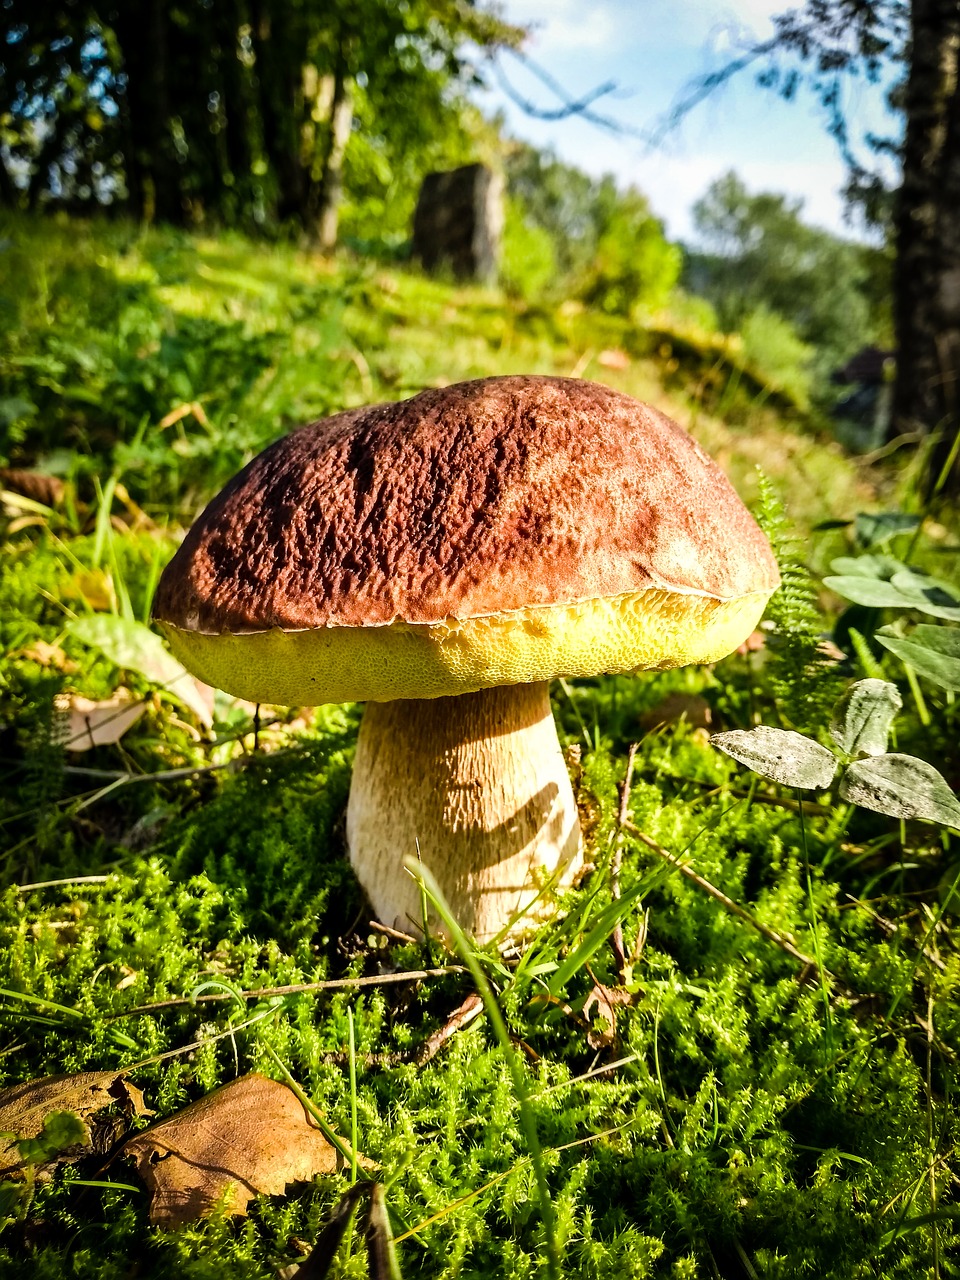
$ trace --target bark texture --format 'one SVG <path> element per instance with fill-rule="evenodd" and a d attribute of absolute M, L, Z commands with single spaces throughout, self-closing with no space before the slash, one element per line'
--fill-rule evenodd
<path fill-rule="evenodd" d="M 905 96 L 906 128 L 903 147 L 903 179 L 896 211 L 897 256 L 894 283 L 894 301 L 898 348 L 898 368 L 894 404 L 894 420 L 898 431 L 939 431 L 943 436 L 938 456 L 944 459 L 959 425 L 957 390 L 960 361 L 960 89 L 957 72 L 960 55 L 960 7 L 955 0 L 913 0 L 911 15 L 911 50 Z M 932 480 L 939 469 L 935 458 Z"/>
<path fill-rule="evenodd" d="M 568 886 L 581 864 L 579 821 L 572 788 L 554 726 L 546 683 L 487 690 L 455 698 L 367 704 L 359 735 L 347 819 L 347 834 L 351 862 L 379 920 L 418 933 L 422 926 L 419 888 L 403 867 L 404 855 L 418 855 L 433 874 L 460 924 L 482 941 L 488 940 L 535 898 L 544 879 L 556 875 L 555 884 Z M 550 900 L 548 893 L 518 928 L 524 928 Z"/>

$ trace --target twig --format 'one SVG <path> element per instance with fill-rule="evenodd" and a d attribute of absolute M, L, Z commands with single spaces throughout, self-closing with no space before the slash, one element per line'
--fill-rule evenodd
<path fill-rule="evenodd" d="M 369 921 L 368 926 L 371 930 L 394 940 L 410 944 L 416 944 L 422 940 L 414 937 L 414 936 L 376 921 Z"/>
<path fill-rule="evenodd" d="M 54 887 L 81 884 L 107 883 L 114 875 L 92 875 L 88 876 L 71 877 L 15 886 L 16 893 L 25 893 L 30 891 Z"/>
<path fill-rule="evenodd" d="M 64 772 L 72 775 L 94 776 L 112 780 L 116 784 L 128 785 L 133 783 L 169 781 L 184 778 L 198 776 L 217 771 L 230 770 L 239 770 L 245 767 L 250 758 L 238 757 L 231 760 L 215 764 L 177 768 L 168 770 L 138 774 L 119 771 L 93 770 L 78 766 L 64 766 Z M 272 754 L 272 759 L 280 755 L 284 749 Z"/>
<path fill-rule="evenodd" d="M 876 912 L 865 902 L 847 893 L 845 897 L 853 904 L 865 910 L 883 932 L 888 936 L 893 936 L 898 930 L 898 925 Z M 939 957 L 926 946 L 921 946 L 921 952 L 927 960 L 942 972 L 946 971 L 947 966 Z"/>
<path fill-rule="evenodd" d="M 801 812 L 812 817 L 829 817 L 832 813 L 832 808 L 810 801 L 799 802 L 792 798 L 775 796 L 756 791 L 732 787 L 721 787 L 716 784 L 698 779 L 668 774 L 662 775 L 665 780 L 693 785 L 714 792 L 725 790 L 737 798 L 750 798 L 752 803 L 760 803 L 775 807 L 783 808 L 795 813 Z"/>
<path fill-rule="evenodd" d="M 467 972 L 464 966 L 452 965 L 440 968 L 314 982 L 253 989 L 235 992 L 214 992 L 201 994 L 195 997 L 180 997 L 138 1006 L 110 1017 L 108 1021 L 149 1013 L 168 1008 L 191 1006 L 202 1003 L 223 1001 L 239 997 L 245 1000 L 350 988 L 385 985 Z"/>
<path fill-rule="evenodd" d="M 237 1032 L 276 1014 L 280 1007 L 272 1007 L 257 1014 L 245 1021 L 213 1035 L 190 1043 L 182 1047 L 143 1059 L 121 1069 L 122 1074 L 127 1074 L 146 1066 L 153 1065 L 162 1061 L 191 1052 L 225 1038 L 233 1036 Z"/>
<path fill-rule="evenodd" d="M 621 834 L 629 820 L 629 805 L 635 759 L 639 743 L 632 743 L 629 749 L 623 785 L 621 790 L 619 810 L 610 867 L 611 896 L 613 901 L 620 900 L 620 874 L 622 859 Z M 627 984 L 627 961 L 623 937 L 622 922 L 618 920 L 614 928 L 611 941 L 617 963 L 617 969 L 622 986 Z"/>
<path fill-rule="evenodd" d="M 413 1060 L 419 1066 L 426 1065 L 452 1036 L 471 1022 L 483 1012 L 483 1002 L 478 994 L 472 993 L 448 1018 L 445 1023 L 435 1030 L 421 1046 Z"/>
<path fill-rule="evenodd" d="M 788 939 L 763 923 L 710 882 L 697 873 L 630 822 L 626 826 L 634 836 L 693 883 L 716 900 L 730 913 L 741 919 L 792 957 L 815 972 L 819 971 L 815 960 L 801 951 Z M 824 976 L 836 981 L 833 975 L 824 970 Z"/>

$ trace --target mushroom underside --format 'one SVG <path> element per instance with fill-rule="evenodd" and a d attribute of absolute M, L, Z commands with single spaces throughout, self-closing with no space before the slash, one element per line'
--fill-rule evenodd
<path fill-rule="evenodd" d="M 582 865 L 580 831 L 576 803 L 551 712 L 546 681 L 433 699 L 367 703 L 360 729 L 347 814 L 347 838 L 352 865 L 380 921 L 408 932 L 423 931 L 423 908 L 419 887 L 402 865 L 405 855 L 418 856 L 432 873 L 458 922 L 482 943 L 505 931 L 519 932 L 537 920 L 555 888 L 569 885 Z"/>

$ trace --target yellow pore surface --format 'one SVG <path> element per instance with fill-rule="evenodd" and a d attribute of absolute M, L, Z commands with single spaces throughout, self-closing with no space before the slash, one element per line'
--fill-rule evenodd
<path fill-rule="evenodd" d="M 545 606 L 432 624 L 395 623 L 370 627 L 341 627 L 212 635 L 160 623 L 176 656 L 192 673 L 213 686 L 253 702 L 292 705 L 452 696 L 485 688 L 547 680 L 560 676 L 581 677 L 715 661 L 733 651 L 755 628 L 770 593 L 760 592 L 729 601 L 650 588 L 641 592 L 563 605 Z"/>

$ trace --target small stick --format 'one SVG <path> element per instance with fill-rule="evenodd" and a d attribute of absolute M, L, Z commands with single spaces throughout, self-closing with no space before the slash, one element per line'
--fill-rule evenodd
<path fill-rule="evenodd" d="M 622 861 L 622 848 L 620 836 L 628 821 L 629 815 L 629 802 L 636 754 L 639 743 L 632 743 L 629 749 L 624 780 L 621 791 L 618 817 L 610 868 L 611 898 L 615 901 L 620 900 L 620 873 Z M 617 963 L 617 968 L 621 984 L 625 985 L 627 981 L 627 961 L 623 937 L 622 923 L 618 922 L 614 928 L 611 941 Z"/>
<path fill-rule="evenodd" d="M 811 801 L 800 802 L 795 799 L 770 795 L 761 792 L 728 786 L 721 786 L 698 779 L 669 774 L 663 774 L 663 780 L 696 786 L 714 793 L 724 791 L 738 798 L 750 798 L 751 802 L 785 809 L 795 813 L 801 812 L 812 817 L 828 817 L 833 812 L 830 807 Z"/>
<path fill-rule="evenodd" d="M 888 936 L 894 935 L 898 930 L 898 925 L 876 912 L 865 902 L 847 893 L 846 898 L 852 903 L 864 909 L 883 932 Z M 943 961 L 926 946 L 921 946 L 921 952 L 927 960 L 941 971 L 945 973 L 947 966 Z"/>
<path fill-rule="evenodd" d="M 416 938 L 412 935 L 383 924 L 377 921 L 368 921 L 368 927 L 373 931 L 382 934 L 387 937 L 404 943 L 415 944 L 423 940 Z"/>
<path fill-rule="evenodd" d="M 109 875 L 92 875 L 88 876 L 71 877 L 21 885 L 15 887 L 17 893 L 24 893 L 35 890 L 68 885 L 83 884 L 106 883 L 113 877 Z"/>
<path fill-rule="evenodd" d="M 431 1060 L 449 1039 L 483 1012 L 483 1002 L 478 994 L 472 993 L 422 1045 L 413 1060 L 419 1066 L 423 1066 Z"/>
<path fill-rule="evenodd" d="M 763 923 L 716 887 L 632 824 L 628 822 L 627 827 L 635 837 L 701 889 L 721 904 L 727 911 L 741 919 L 792 957 L 817 973 L 818 969 L 815 960 L 801 951 L 788 939 Z M 825 976 L 835 981 L 834 976 L 824 971 Z"/>
<path fill-rule="evenodd" d="M 463 966 L 453 965 L 446 967 L 379 975 L 259 988 L 237 992 L 213 992 L 201 994 L 195 997 L 178 997 L 134 1007 L 120 1014 L 112 1015 L 109 1021 L 170 1008 L 188 1006 L 209 1002 L 218 1002 L 239 997 L 245 1000 L 314 992 L 393 984 L 467 972 Z"/>

